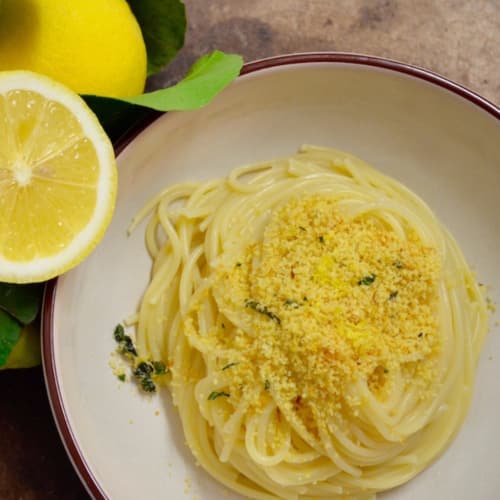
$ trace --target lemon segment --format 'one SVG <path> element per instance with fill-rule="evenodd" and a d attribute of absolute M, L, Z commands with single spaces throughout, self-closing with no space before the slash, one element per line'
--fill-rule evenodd
<path fill-rule="evenodd" d="M 77 264 L 96 246 L 111 219 L 116 195 L 116 167 L 112 145 L 96 118 L 81 98 L 65 87 L 45 77 L 24 71 L 0 73 L 0 215 L 0 281 L 20 283 L 42 281 L 62 273 Z"/>

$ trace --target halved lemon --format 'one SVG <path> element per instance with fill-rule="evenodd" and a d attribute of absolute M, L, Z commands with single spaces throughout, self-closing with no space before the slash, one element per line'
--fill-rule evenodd
<path fill-rule="evenodd" d="M 38 74 L 24 71 L 0 72 L 0 281 L 19 283 L 42 281 L 61 274 L 78 264 L 93 250 L 102 237 L 111 219 L 115 203 L 117 184 L 116 164 L 112 145 L 96 117 L 80 97 L 64 86 Z"/>

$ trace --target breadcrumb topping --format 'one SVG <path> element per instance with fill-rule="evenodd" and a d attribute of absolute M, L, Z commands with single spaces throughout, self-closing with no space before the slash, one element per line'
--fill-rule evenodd
<path fill-rule="evenodd" d="M 303 421 L 310 432 L 318 434 L 317 421 L 332 418 L 354 416 L 362 403 L 350 388 L 360 380 L 364 380 L 373 394 L 382 402 L 387 398 L 394 384 L 403 382 L 417 388 L 421 400 L 434 396 L 430 390 L 437 375 L 437 359 L 442 348 L 438 328 L 438 287 L 441 271 L 437 250 L 424 245 L 415 233 L 405 227 L 406 239 L 402 239 L 390 228 L 374 216 L 350 217 L 339 209 L 338 203 L 328 196 L 316 195 L 291 200 L 273 212 L 262 242 L 249 245 L 233 262 L 218 266 L 213 288 L 221 316 L 204 340 L 225 355 L 220 357 L 221 379 L 226 378 L 232 402 L 245 400 L 253 411 L 260 412 L 269 402 L 271 394 Z M 249 391 L 257 379 L 261 384 L 261 391 Z"/>

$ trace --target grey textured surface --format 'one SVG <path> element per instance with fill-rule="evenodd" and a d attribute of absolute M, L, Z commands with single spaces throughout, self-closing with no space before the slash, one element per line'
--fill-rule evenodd
<path fill-rule="evenodd" d="M 284 53 L 310 51 L 343 51 L 364 53 L 391 58 L 427 68 L 468 87 L 500 105 L 500 0 L 186 0 L 189 24 L 185 47 L 168 69 L 150 80 L 149 88 L 159 87 L 180 79 L 196 57 L 215 48 L 242 54 L 246 61 Z M 87 497 L 63 450 L 50 414 L 41 368 L 16 372 L 0 372 L 0 391 L 2 398 L 0 409 L 0 500 L 77 499 Z"/>
<path fill-rule="evenodd" d="M 151 84 L 157 87 L 172 82 L 185 72 L 196 57 L 215 48 L 242 54 L 246 61 L 291 52 L 320 51 L 338 51 L 355 52 L 391 58 L 432 70 L 467 87 L 499 105 L 500 101 L 500 0 L 234 0 L 186 0 L 189 24 L 185 47 L 169 69 L 153 79 Z"/>

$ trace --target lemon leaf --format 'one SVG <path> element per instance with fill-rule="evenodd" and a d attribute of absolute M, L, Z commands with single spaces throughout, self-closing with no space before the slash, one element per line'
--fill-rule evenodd
<path fill-rule="evenodd" d="M 140 25 L 147 51 L 147 69 L 148 75 L 155 74 L 171 61 L 184 44 L 184 40 L 186 29 L 186 16 L 184 3 L 179 0 L 128 0 L 129 5 L 137 20 Z"/>
<path fill-rule="evenodd" d="M 4 283 L 0 283 L 0 308 L 7 312 L 21 323 L 25 325 L 32 322 L 38 314 L 40 308 L 44 287 L 41 283 L 35 284 L 21 285 Z"/>
<path fill-rule="evenodd" d="M 92 95 L 82 95 L 84 100 L 97 116 L 103 128 L 106 132 L 112 142 L 116 143 L 122 136 L 126 135 L 129 131 L 138 127 L 152 115 L 152 110 L 148 108 L 130 104 L 130 103 L 116 99 Z"/>
<path fill-rule="evenodd" d="M 36 366 L 41 363 L 41 357 L 40 336 L 37 324 L 32 323 L 32 324 L 25 326 L 21 331 L 19 339 L 13 347 L 4 365 L 0 367 L 0 369 L 13 369 L 28 368 Z"/>
<path fill-rule="evenodd" d="M 185 78 L 174 86 L 129 98 L 109 98 L 97 96 L 83 95 L 84 99 L 97 116 L 112 141 L 116 141 L 130 129 L 137 127 L 143 122 L 152 116 L 151 109 L 162 112 L 176 110 L 189 110 L 199 108 L 209 103 L 214 97 L 237 77 L 243 64 L 242 56 L 231 54 L 226 54 L 220 51 L 215 51 L 198 59 L 191 68 Z"/>
<path fill-rule="evenodd" d="M 34 321 L 39 312 L 44 288 L 43 283 L 23 285 L 0 283 L 0 369 L 19 368 L 26 368 L 39 365 L 41 361 L 39 327 Z"/>
<path fill-rule="evenodd" d="M 139 96 L 123 99 L 128 102 L 160 111 L 175 110 L 190 110 L 202 107 L 207 104 L 226 86 L 238 76 L 243 63 L 241 56 L 232 54 L 226 54 L 219 51 L 215 51 L 202 57 L 195 62 L 184 79 L 172 87 L 143 94 Z"/>
<path fill-rule="evenodd" d="M 0 367 L 4 366 L 13 348 L 19 339 L 22 327 L 20 323 L 15 320 L 14 318 L 4 311 L 0 310 Z"/>

